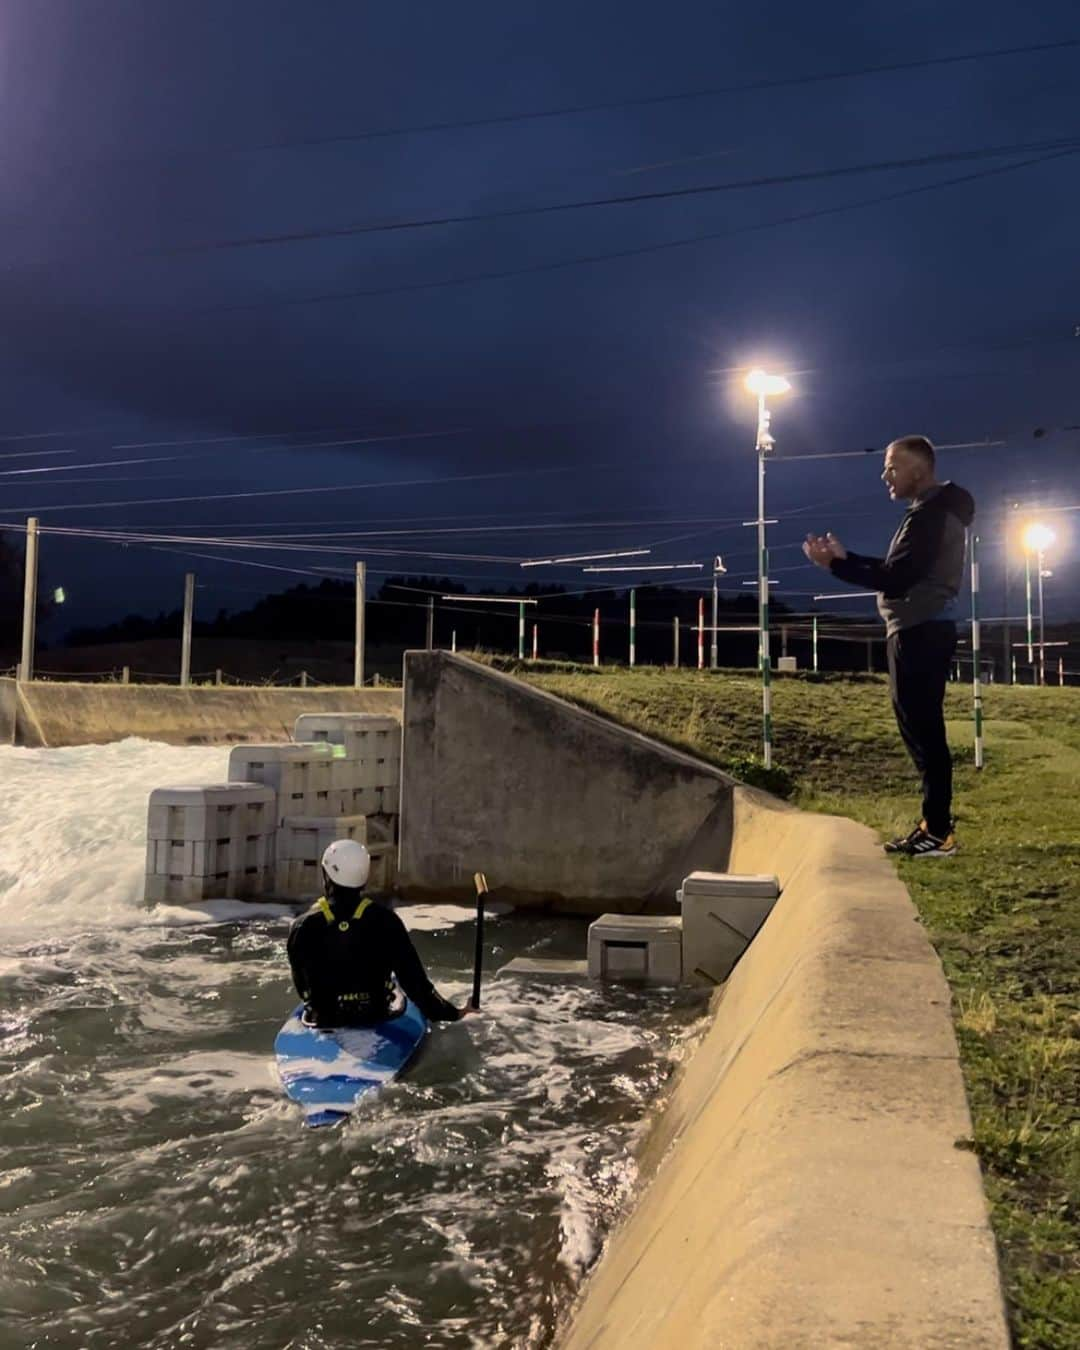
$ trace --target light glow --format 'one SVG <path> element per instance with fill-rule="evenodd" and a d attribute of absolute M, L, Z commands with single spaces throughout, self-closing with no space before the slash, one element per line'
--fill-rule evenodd
<path fill-rule="evenodd" d="M 1026 526 L 1023 532 L 1023 541 L 1025 549 L 1031 552 L 1041 553 L 1053 545 L 1056 539 L 1056 533 L 1051 527 L 1039 522 L 1032 522 Z"/>
<path fill-rule="evenodd" d="M 790 391 L 791 387 L 790 383 L 783 375 L 772 375 L 759 368 L 755 368 L 749 372 L 746 378 L 746 388 L 753 394 L 757 396 L 774 395 L 782 394 Z"/>

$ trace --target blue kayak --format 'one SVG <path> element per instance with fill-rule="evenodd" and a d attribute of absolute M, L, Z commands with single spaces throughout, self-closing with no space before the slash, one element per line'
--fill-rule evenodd
<path fill-rule="evenodd" d="M 280 1076 L 288 1097 L 302 1107 L 307 1127 L 338 1124 L 354 1111 L 363 1097 L 396 1078 L 406 1066 L 429 1031 L 429 1022 L 410 999 L 400 1015 L 371 1027 L 320 1029 L 305 1026 L 302 1020 L 303 1006 L 297 1007 L 277 1035 L 274 1046 Z"/>

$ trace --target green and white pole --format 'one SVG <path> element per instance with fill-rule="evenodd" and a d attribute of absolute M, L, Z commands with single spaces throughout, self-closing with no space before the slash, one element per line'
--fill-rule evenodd
<path fill-rule="evenodd" d="M 523 600 L 519 604 L 518 631 L 518 660 L 524 660 L 525 656 L 525 605 Z"/>
<path fill-rule="evenodd" d="M 981 770 L 984 764 L 983 743 L 983 716 L 980 660 L 981 640 L 979 614 L 979 588 L 978 537 L 970 534 L 971 563 L 972 656 L 973 664 L 973 706 L 975 735 L 974 752 L 974 760 L 975 768 Z"/>
<path fill-rule="evenodd" d="M 636 663 L 636 591 L 632 588 L 630 592 L 630 616 L 629 639 L 629 667 L 634 667 Z"/>
<path fill-rule="evenodd" d="M 762 735 L 763 741 L 762 758 L 765 769 L 772 767 L 771 667 L 769 631 L 768 556 L 766 541 L 765 508 L 765 455 L 772 442 L 769 432 L 769 414 L 766 408 L 764 392 L 758 396 L 758 424 L 757 445 L 759 470 L 758 483 L 759 621 L 759 657 L 762 682 Z"/>

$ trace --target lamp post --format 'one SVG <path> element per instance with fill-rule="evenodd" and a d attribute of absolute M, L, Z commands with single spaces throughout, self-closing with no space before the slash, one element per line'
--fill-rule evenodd
<path fill-rule="evenodd" d="M 769 429 L 771 417 L 766 404 L 766 396 L 783 394 L 792 388 L 784 376 L 772 375 L 760 369 L 753 369 L 746 378 L 746 387 L 758 400 L 756 447 L 758 458 L 758 507 L 757 526 L 759 565 L 758 570 L 759 602 L 759 658 L 762 680 L 763 765 L 770 769 L 772 762 L 771 690 L 771 665 L 769 648 L 768 579 L 768 559 L 766 542 L 765 493 L 765 456 L 773 449 L 774 441 Z"/>
<path fill-rule="evenodd" d="M 1032 631 L 1030 559 L 1034 552 L 1037 561 L 1039 650 L 1038 683 L 1045 686 L 1044 578 L 1053 575 L 1044 568 L 1044 553 L 1055 541 L 1056 535 L 1053 529 L 1039 522 L 1031 522 L 1025 527 L 1023 538 L 1025 550 L 1026 572 L 1027 620 L 1029 664 L 1032 660 Z"/>

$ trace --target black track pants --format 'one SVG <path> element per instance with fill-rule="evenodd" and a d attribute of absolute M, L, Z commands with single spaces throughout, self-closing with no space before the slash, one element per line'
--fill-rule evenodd
<path fill-rule="evenodd" d="M 901 631 L 887 638 L 887 653 L 891 695 L 899 731 L 923 782 L 923 815 L 930 833 L 943 838 L 951 829 L 952 761 L 946 738 L 943 710 L 944 693 L 950 666 L 956 646 L 956 628 L 952 620 L 927 622 Z"/>

